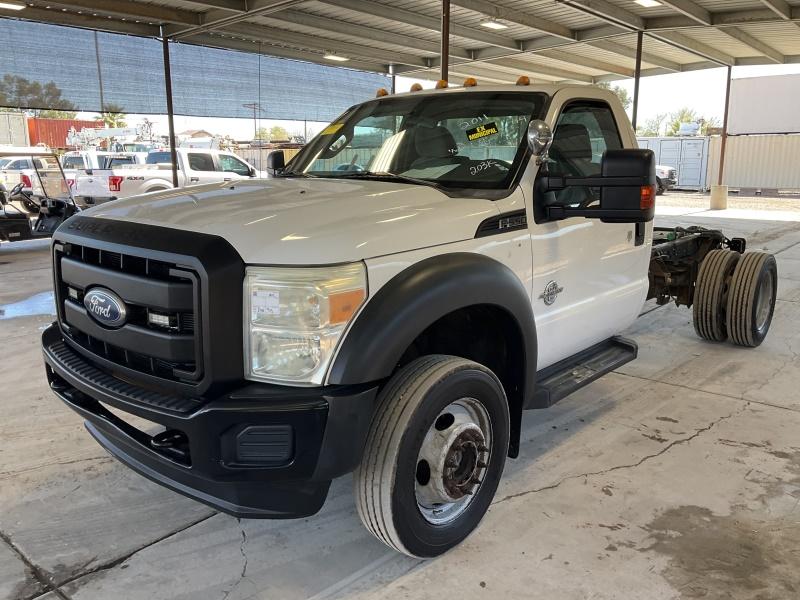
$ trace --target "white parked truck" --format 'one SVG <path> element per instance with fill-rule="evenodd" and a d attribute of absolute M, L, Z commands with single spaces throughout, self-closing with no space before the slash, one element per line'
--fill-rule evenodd
<path fill-rule="evenodd" d="M 144 164 L 123 164 L 103 169 L 94 169 L 89 173 L 78 173 L 76 180 L 76 202 L 83 207 L 104 203 L 105 201 L 173 188 L 171 156 L 169 150 L 149 151 L 144 160 Z M 259 177 L 263 175 L 251 165 L 233 153 L 211 149 L 176 148 L 178 162 L 178 187 L 183 187 L 223 181 L 232 181 Z"/>
<path fill-rule="evenodd" d="M 776 259 L 710 229 L 654 228 L 656 178 L 653 152 L 638 149 L 632 128 L 616 95 L 592 86 L 538 85 L 431 90 L 378 98 L 350 108 L 283 166 L 280 152 L 269 155 L 275 178 L 258 181 L 240 179 L 121 200 L 77 214 L 58 229 L 52 242 L 58 319 L 42 336 L 47 375 L 53 392 L 86 419 L 88 431 L 121 462 L 160 484 L 230 514 L 250 518 L 307 517 L 321 509 L 332 480 L 354 470 L 355 498 L 363 523 L 381 542 L 414 557 L 436 557 L 459 543 L 478 525 L 493 500 L 507 457 L 518 457 L 523 409 L 544 409 L 637 356 L 637 344 L 618 335 L 633 323 L 647 298 L 693 307 L 695 329 L 704 339 L 753 347 L 761 344 L 771 324 L 777 283 Z M 138 429 L 126 413 L 160 425 L 159 431 Z M 339 169 L 340 164 L 361 165 L 359 170 Z"/>

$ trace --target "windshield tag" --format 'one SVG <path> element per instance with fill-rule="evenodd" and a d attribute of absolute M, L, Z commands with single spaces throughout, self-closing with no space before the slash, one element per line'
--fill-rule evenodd
<path fill-rule="evenodd" d="M 498 130 L 496 125 L 493 121 L 476 127 L 465 132 L 469 141 L 475 141 L 491 135 L 497 134 Z"/>

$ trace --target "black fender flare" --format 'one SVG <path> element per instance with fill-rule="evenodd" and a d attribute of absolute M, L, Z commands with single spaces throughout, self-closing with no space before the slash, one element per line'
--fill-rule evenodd
<path fill-rule="evenodd" d="M 530 297 L 520 279 L 506 266 L 494 259 L 480 254 L 460 252 L 446 254 L 424 259 L 403 270 L 389 281 L 369 300 L 348 331 L 331 367 L 328 382 L 332 384 L 351 384 L 370 383 L 388 378 L 394 371 L 403 354 L 423 331 L 441 318 L 457 310 L 477 305 L 490 305 L 500 308 L 510 315 L 518 326 L 524 348 L 524 383 L 520 399 L 512 404 L 519 410 L 512 411 L 512 446 L 510 454 L 516 456 L 522 407 L 534 392 L 537 357 L 537 335 Z"/>

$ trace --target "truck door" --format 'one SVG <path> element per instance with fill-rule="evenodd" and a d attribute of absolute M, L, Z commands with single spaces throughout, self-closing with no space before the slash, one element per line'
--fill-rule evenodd
<path fill-rule="evenodd" d="M 217 171 L 212 154 L 207 152 L 186 152 L 188 167 L 186 174 L 187 180 L 184 184 L 188 186 L 217 182 L 222 179 L 221 174 Z"/>
<path fill-rule="evenodd" d="M 247 179 L 251 177 L 251 167 L 246 163 L 237 157 L 231 154 L 217 154 L 218 170 L 223 173 L 223 180 L 228 180 Z"/>
<path fill-rule="evenodd" d="M 647 267 L 649 259 L 649 243 L 645 241 L 645 228 L 634 224 L 608 224 L 596 219 L 579 217 L 550 222 L 541 209 L 546 204 L 590 205 L 599 199 L 599 189 L 570 187 L 558 192 L 534 192 L 534 219 L 529 218 L 532 243 L 533 282 L 532 299 L 539 343 L 538 368 L 543 368 L 618 333 L 633 321 L 641 309 L 648 286 Z M 634 147 L 635 139 L 629 126 L 621 133 L 617 123 L 626 118 L 623 112 L 617 116 L 607 101 L 596 99 L 576 100 L 567 97 L 560 102 L 557 93 L 548 113 L 548 121 L 554 133 L 547 167 L 551 175 L 591 176 L 600 174 L 602 156 L 606 150 Z"/>

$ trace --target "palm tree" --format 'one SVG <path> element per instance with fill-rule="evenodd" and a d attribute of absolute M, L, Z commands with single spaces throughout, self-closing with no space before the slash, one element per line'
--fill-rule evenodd
<path fill-rule="evenodd" d="M 123 112 L 125 110 L 121 106 L 113 104 L 106 104 L 103 111 L 96 117 L 98 120 L 102 120 L 109 128 L 123 128 L 127 126 L 126 119 L 125 121 L 127 115 Z"/>

